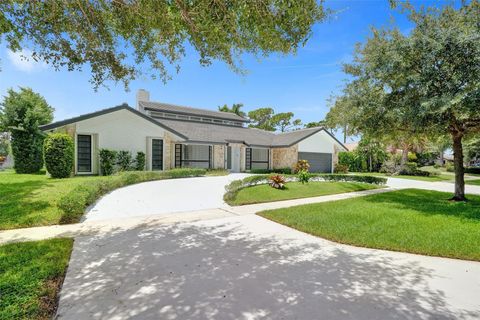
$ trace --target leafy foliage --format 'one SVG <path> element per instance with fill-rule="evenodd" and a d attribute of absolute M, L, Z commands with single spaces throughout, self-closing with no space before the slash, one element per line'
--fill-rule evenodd
<path fill-rule="evenodd" d="M 280 175 L 273 175 L 269 177 L 269 184 L 272 188 L 279 189 L 283 189 L 285 188 L 286 180 L 284 176 Z"/>
<path fill-rule="evenodd" d="M 108 80 L 123 81 L 127 87 L 129 81 L 143 75 L 158 77 L 165 81 L 171 77 L 168 67 L 173 65 L 178 72 L 180 59 L 185 56 L 187 43 L 198 53 L 200 65 L 206 66 L 217 60 L 224 62 L 237 72 L 241 72 L 239 65 L 241 55 L 247 53 L 260 57 L 277 52 L 287 54 L 295 51 L 309 39 L 314 24 L 325 19 L 326 13 L 321 3 L 313 0 L 287 1 L 272 1 L 252 2 L 240 0 L 214 2 L 162 1 L 157 0 L 129 1 L 28 1 L 13 0 L 0 2 L 0 37 L 6 40 L 8 47 L 17 52 L 27 46 L 32 50 L 33 59 L 45 61 L 56 68 L 65 67 L 69 70 L 80 69 L 86 65 L 90 66 L 92 77 L 91 81 L 96 88 Z"/>
<path fill-rule="evenodd" d="M 256 128 L 268 131 L 275 131 L 275 127 L 272 124 L 271 119 L 274 114 L 274 110 L 271 108 L 261 108 L 248 112 L 248 118 L 249 116 L 251 122 L 248 127 Z"/>
<path fill-rule="evenodd" d="M 10 143 L 9 134 L 5 132 L 4 133 L 0 133 L 0 157 L 6 157 L 9 153 L 10 147 Z"/>
<path fill-rule="evenodd" d="M 294 172 L 297 173 L 301 171 L 305 171 L 308 172 L 310 167 L 310 166 L 307 160 L 300 160 L 302 159 L 298 160 L 294 167 Z"/>
<path fill-rule="evenodd" d="M 0 130 L 10 132 L 11 136 L 11 146 L 14 159 L 14 168 L 17 173 L 38 173 L 43 166 L 43 135 L 39 129 L 39 125 L 50 123 L 53 119 L 53 109 L 42 96 L 34 92 L 29 88 L 20 88 L 19 92 L 9 89 L 0 106 Z"/>
<path fill-rule="evenodd" d="M 144 152 L 137 152 L 135 160 L 135 170 L 138 171 L 144 171 L 146 166 L 146 156 Z"/>
<path fill-rule="evenodd" d="M 348 166 L 343 164 L 338 163 L 335 165 L 334 172 L 334 173 L 339 174 L 345 174 L 349 172 L 349 168 Z"/>
<path fill-rule="evenodd" d="M 297 174 L 298 180 L 300 182 L 303 184 L 308 183 L 311 177 L 310 173 L 308 171 L 304 170 L 299 170 Z"/>
<path fill-rule="evenodd" d="M 45 163 L 47 170 L 53 178 L 66 178 L 71 175 L 74 164 L 74 144 L 73 140 L 69 135 L 61 133 L 54 133 L 47 136 L 44 142 L 44 151 Z"/>
<path fill-rule="evenodd" d="M 103 149 L 102 148 L 99 152 L 100 162 L 100 171 L 101 175 L 108 176 L 113 174 L 115 170 L 116 159 L 117 157 L 117 152 L 113 150 Z"/>
<path fill-rule="evenodd" d="M 284 168 L 263 169 L 251 169 L 250 171 L 251 173 L 260 174 L 268 174 L 272 173 L 285 174 L 290 174 L 292 173 L 292 169 L 288 167 L 286 167 Z"/>
<path fill-rule="evenodd" d="M 130 151 L 121 150 L 116 153 L 116 162 L 119 171 L 129 171 L 133 169 L 133 159 Z"/>

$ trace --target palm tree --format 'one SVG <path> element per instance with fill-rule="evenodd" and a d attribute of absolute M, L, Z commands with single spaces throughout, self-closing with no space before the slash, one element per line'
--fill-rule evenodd
<path fill-rule="evenodd" d="M 246 115 L 247 114 L 240 109 L 244 106 L 243 105 L 242 103 L 234 103 L 230 109 L 227 104 L 222 105 L 224 106 L 220 106 L 219 105 L 218 110 L 224 112 L 228 112 L 236 114 L 240 116 L 245 117 Z"/>

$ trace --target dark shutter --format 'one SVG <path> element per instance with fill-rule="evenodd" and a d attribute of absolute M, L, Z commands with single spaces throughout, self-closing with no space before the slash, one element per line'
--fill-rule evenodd
<path fill-rule="evenodd" d="M 175 144 L 175 168 L 180 168 L 182 165 L 182 145 L 180 144 Z"/>
<path fill-rule="evenodd" d="M 82 173 L 90 173 L 92 170 L 92 144 L 91 135 L 77 135 L 77 172 Z"/>
<path fill-rule="evenodd" d="M 229 146 L 227 148 L 227 169 L 231 170 L 232 168 L 232 148 L 233 147 Z"/>
<path fill-rule="evenodd" d="M 152 153 L 151 151 L 152 159 L 152 170 L 163 170 L 163 140 L 161 139 L 152 139 Z"/>
<path fill-rule="evenodd" d="M 209 169 L 212 169 L 213 167 L 213 162 L 212 164 L 213 160 L 212 162 L 213 158 L 213 147 L 211 146 L 209 146 Z"/>
<path fill-rule="evenodd" d="M 246 166 L 246 170 L 251 170 L 252 154 L 252 149 L 250 148 L 246 148 L 246 154 L 245 152 L 246 157 L 245 166 Z"/>

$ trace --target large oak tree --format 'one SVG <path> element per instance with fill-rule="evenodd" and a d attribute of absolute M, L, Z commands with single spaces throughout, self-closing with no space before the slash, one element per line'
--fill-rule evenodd
<path fill-rule="evenodd" d="M 311 0 L 286 1 L 278 0 L 249 1 L 245 0 L 200 1 L 172 0 L 81 0 L 77 1 L 57 0 L 40 1 L 18 0 L 0 1 L 0 39 L 4 38 L 11 50 L 18 51 L 25 47 L 33 51 L 33 58 L 52 64 L 55 68 L 66 67 L 70 70 L 79 69 L 87 65 L 91 68 L 93 86 L 97 87 L 109 80 L 120 81 L 127 85 L 129 81 L 145 74 L 167 81 L 171 73 L 169 66 L 179 68 L 180 59 L 184 56 L 187 43 L 198 53 L 200 65 L 208 65 L 214 60 L 223 61 L 236 71 L 242 71 L 240 56 L 244 53 L 250 53 L 260 57 L 276 52 L 285 54 L 295 52 L 310 36 L 313 24 L 325 19 L 326 14 L 321 1 Z"/>
<path fill-rule="evenodd" d="M 422 9 L 417 11 L 411 7 L 404 6 L 414 27 L 407 36 L 397 29 L 374 30 L 373 35 L 363 44 L 357 47 L 353 63 L 345 66 L 345 71 L 354 78 L 347 87 L 346 97 L 352 101 L 350 105 L 356 116 L 353 122 L 362 133 L 376 134 L 427 135 L 449 135 L 453 145 L 455 169 L 455 195 L 452 200 L 465 200 L 464 172 L 462 139 L 468 135 L 480 131 L 480 1 L 474 0 L 456 9 L 452 6 Z"/>

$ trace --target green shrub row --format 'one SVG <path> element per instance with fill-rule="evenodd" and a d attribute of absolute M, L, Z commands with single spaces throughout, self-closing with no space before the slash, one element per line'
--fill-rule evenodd
<path fill-rule="evenodd" d="M 480 167 L 469 167 L 465 168 L 465 173 L 474 174 L 480 174 Z"/>
<path fill-rule="evenodd" d="M 127 171 L 141 171 L 145 170 L 146 157 L 144 152 L 137 152 L 135 159 L 133 157 L 130 151 L 122 150 L 118 151 L 106 149 L 101 149 L 99 153 L 100 163 L 100 174 L 106 176 L 111 175 L 116 172 Z"/>
<path fill-rule="evenodd" d="M 290 174 L 292 173 L 292 169 L 288 167 L 284 167 L 286 168 L 267 169 L 252 169 L 251 168 L 250 173 L 259 174 L 269 174 L 273 173 L 282 174 Z"/>
<path fill-rule="evenodd" d="M 385 185 L 387 182 L 387 178 L 370 176 L 354 175 L 328 174 L 319 174 L 311 173 L 309 179 L 317 181 L 332 181 L 353 182 L 370 183 L 368 184 Z M 224 195 L 224 201 L 228 203 L 234 200 L 237 194 L 241 189 L 261 184 L 268 184 L 269 182 L 270 175 L 253 175 L 240 180 L 235 180 L 225 187 L 226 191 Z M 299 181 L 298 175 L 286 175 L 286 181 Z"/>
<path fill-rule="evenodd" d="M 63 212 L 61 220 L 61 224 L 78 222 L 87 207 L 92 204 L 103 195 L 111 191 L 121 187 L 142 182 L 156 180 L 182 178 L 191 177 L 203 176 L 207 173 L 205 169 L 193 169 L 184 168 L 180 169 L 175 169 L 164 171 L 135 171 L 123 172 L 107 177 L 102 180 L 92 181 L 80 184 L 60 199 L 57 205 Z"/>

